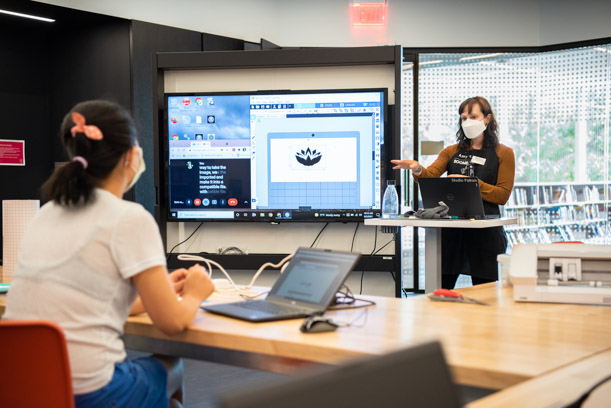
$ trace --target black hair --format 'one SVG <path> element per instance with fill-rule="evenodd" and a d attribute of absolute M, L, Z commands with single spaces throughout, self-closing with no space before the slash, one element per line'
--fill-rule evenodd
<path fill-rule="evenodd" d="M 137 135 L 135 125 L 128 111 L 116 103 L 104 100 L 92 100 L 79 103 L 73 107 L 63 119 L 60 130 L 60 137 L 71 161 L 54 171 L 50 178 L 43 185 L 41 191 L 41 198 L 45 201 L 52 200 L 61 205 L 81 205 L 90 202 L 93 197 L 94 188 L 98 187 L 101 181 L 110 175 L 122 156 L 133 146 L 137 145 Z M 73 137 L 71 130 L 75 124 L 72 119 L 72 112 L 77 112 L 84 116 L 87 125 L 94 125 L 98 127 L 104 136 L 101 140 L 91 140 L 83 133 L 76 133 Z M 75 155 L 85 159 L 87 165 L 78 160 L 74 160 Z"/>
<path fill-rule="evenodd" d="M 466 107 L 467 112 L 471 113 L 474 105 L 477 104 L 485 117 L 490 116 L 490 120 L 484 132 L 483 147 L 487 148 L 491 147 L 494 148 L 499 144 L 498 131 L 498 125 L 490 104 L 486 98 L 479 96 L 469 98 L 462 102 L 458 110 L 459 116 L 459 128 L 456 134 L 457 140 L 461 149 L 468 149 L 471 145 L 472 141 L 465 136 L 462 127 L 462 120 L 461 116 Z"/>

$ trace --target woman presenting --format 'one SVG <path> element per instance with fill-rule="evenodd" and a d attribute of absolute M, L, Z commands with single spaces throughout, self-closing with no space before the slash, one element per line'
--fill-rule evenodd
<path fill-rule="evenodd" d="M 395 169 L 410 169 L 416 181 L 421 177 L 439 177 L 447 172 L 447 177 L 478 177 L 485 212 L 487 215 L 500 214 L 499 207 L 507 202 L 513 188 L 515 171 L 515 157 L 512 149 L 499 143 L 497 122 L 489 102 L 484 97 L 473 97 L 462 102 L 459 108 L 459 128 L 456 135 L 458 143 L 447 147 L 442 151 L 432 165 L 426 168 L 414 160 L 392 160 Z M 473 285 L 497 280 L 497 255 L 505 253 L 507 246 L 507 238 L 502 227 L 480 229 L 460 229 L 450 228 L 442 229 L 442 287 L 450 289 L 454 287 L 459 274 L 471 275 Z"/>

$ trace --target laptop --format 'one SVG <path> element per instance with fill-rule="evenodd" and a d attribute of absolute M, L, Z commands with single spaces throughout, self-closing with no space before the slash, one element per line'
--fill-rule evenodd
<path fill-rule="evenodd" d="M 445 177 L 443 178 L 421 178 L 418 180 L 424 208 L 433 208 L 439 206 L 439 202 L 442 201 L 449 206 L 448 216 L 463 219 L 486 219 L 478 179 L 474 177 Z"/>
<path fill-rule="evenodd" d="M 206 306 L 201 307 L 210 312 L 253 322 L 258 322 L 289 319 L 324 313 L 334 299 L 338 290 L 354 267 L 360 257 L 360 253 L 334 251 L 317 249 L 299 248 L 285 270 L 277 280 L 265 300 L 252 300 Z"/>
<path fill-rule="evenodd" d="M 247 389 L 228 392 L 220 396 L 219 407 L 224 408 L 247 408 L 264 407 L 268 408 L 355 407 L 373 407 L 377 406 L 396 407 L 414 407 L 459 408 L 461 403 L 439 342 L 430 342 L 383 355 L 367 358 L 340 366 L 314 370 L 304 374 L 293 376 L 270 383 L 250 385 Z"/>

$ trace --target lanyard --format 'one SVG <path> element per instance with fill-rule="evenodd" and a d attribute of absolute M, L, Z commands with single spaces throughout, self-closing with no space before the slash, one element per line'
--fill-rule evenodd
<path fill-rule="evenodd" d="M 472 159 L 473 155 L 470 150 L 469 152 L 468 165 L 467 174 L 468 172 L 468 177 L 475 177 L 475 175 L 473 163 Z"/>

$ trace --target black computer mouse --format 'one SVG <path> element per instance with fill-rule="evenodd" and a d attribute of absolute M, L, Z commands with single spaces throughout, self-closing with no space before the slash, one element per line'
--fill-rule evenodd
<path fill-rule="evenodd" d="M 328 332 L 336 330 L 339 325 L 335 322 L 329 319 L 322 316 L 314 315 L 305 319 L 300 327 L 300 331 L 304 333 L 315 333 Z"/>

